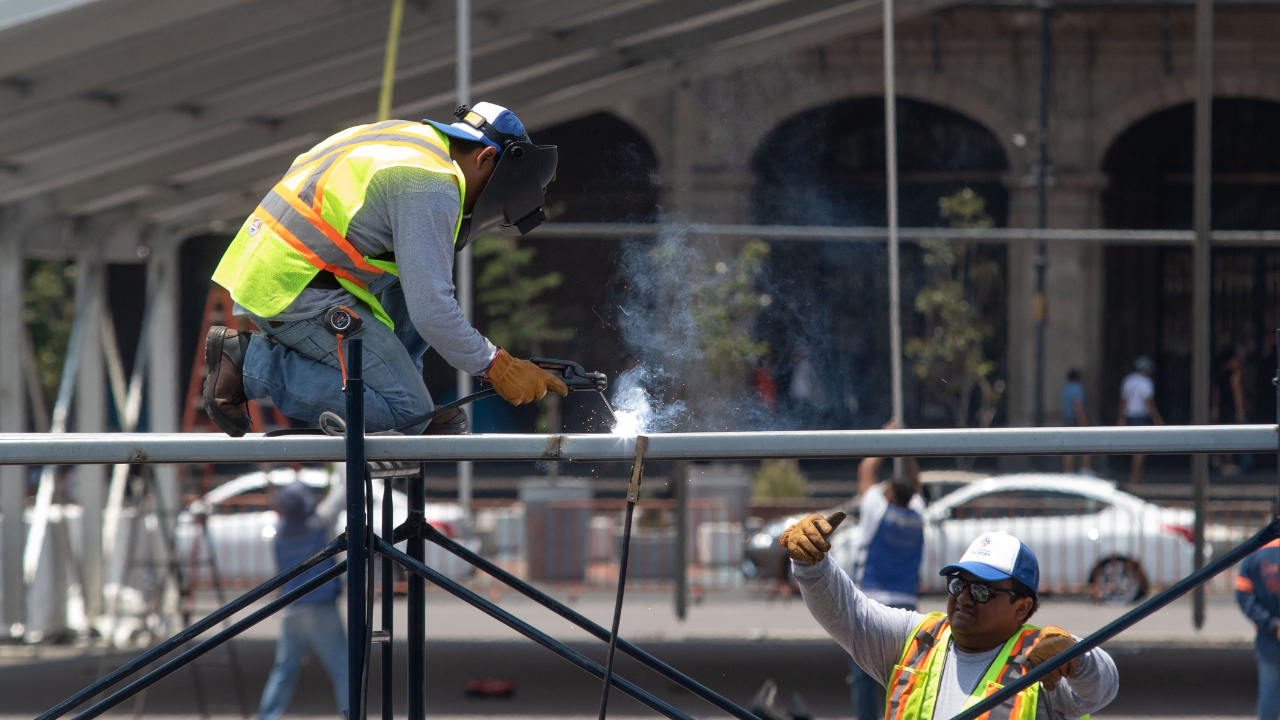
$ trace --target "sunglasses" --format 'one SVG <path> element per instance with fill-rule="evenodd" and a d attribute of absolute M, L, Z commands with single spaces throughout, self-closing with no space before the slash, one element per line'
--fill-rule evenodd
<path fill-rule="evenodd" d="M 992 593 L 1004 594 L 1017 598 L 1024 594 L 1011 590 L 994 588 L 984 583 L 967 580 L 958 576 L 949 576 L 947 588 L 949 594 L 957 597 L 967 589 L 974 602 L 980 604 L 986 603 L 990 598 Z"/>

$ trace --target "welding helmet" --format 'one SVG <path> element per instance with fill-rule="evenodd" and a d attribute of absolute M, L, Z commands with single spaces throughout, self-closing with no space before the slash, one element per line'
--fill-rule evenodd
<path fill-rule="evenodd" d="M 483 101 L 471 108 L 464 105 L 455 110 L 455 122 L 448 125 L 430 120 L 425 121 L 447 135 L 481 143 L 498 149 L 498 160 L 492 174 L 469 215 L 463 217 L 454 249 L 459 252 L 478 235 L 497 229 L 504 235 L 526 235 L 546 219 L 543 209 L 546 186 L 554 179 L 558 160 L 557 147 L 534 145 L 519 119 L 508 109 Z"/>

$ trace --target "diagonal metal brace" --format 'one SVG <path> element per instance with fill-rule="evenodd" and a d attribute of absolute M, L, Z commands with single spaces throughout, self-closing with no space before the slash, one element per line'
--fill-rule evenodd
<path fill-rule="evenodd" d="M 996 708 L 1019 692 L 1039 682 L 1054 670 L 1077 658 L 1167 605 L 1174 600 L 1234 565 L 1272 540 L 1280 537 L 1280 516 L 1249 540 L 1197 571 L 1189 575 L 1121 617 L 1030 671 L 1014 682 L 953 717 L 952 720 L 973 720 Z"/>
<path fill-rule="evenodd" d="M 585 656 L 512 615 L 496 605 L 397 549 L 378 536 L 376 541 L 376 552 L 388 555 L 408 571 L 420 576 L 540 645 L 548 649 L 599 679 L 604 679 L 605 669 Z M 694 720 L 690 716 L 632 683 L 615 675 L 612 679 L 612 684 L 651 709 L 673 720 Z"/>

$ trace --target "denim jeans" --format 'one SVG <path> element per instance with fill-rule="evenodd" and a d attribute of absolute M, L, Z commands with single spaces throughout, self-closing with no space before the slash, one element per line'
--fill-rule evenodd
<path fill-rule="evenodd" d="M 327 602 L 316 604 L 294 605 L 282 617 L 282 627 L 276 650 L 275 661 L 263 692 L 258 714 L 259 720 L 277 720 L 284 713 L 293 694 L 300 666 L 309 648 L 315 651 L 328 673 L 333 688 L 339 716 L 348 707 L 348 694 L 347 641 L 340 612 L 336 603 Z"/>
<path fill-rule="evenodd" d="M 264 334 L 253 336 L 246 352 L 243 370 L 244 390 L 249 399 L 270 398 L 275 406 L 287 416 L 315 423 L 323 411 L 332 411 L 344 417 L 346 404 L 336 338 L 324 329 L 321 318 L 316 317 L 298 321 L 284 322 L 275 328 L 268 321 L 257 321 Z M 374 317 L 372 311 L 363 306 L 358 307 L 364 325 L 349 338 L 363 340 L 363 372 L 366 430 L 373 432 L 392 429 L 415 417 L 428 412 L 435 406 L 422 378 L 422 357 L 429 346 L 418 334 L 409 317 L 401 288 L 398 283 L 383 293 L 381 303 L 397 327 L 394 331 Z M 426 426 L 425 422 L 405 432 L 416 435 Z M 350 345 L 344 339 L 343 351 Z"/>
<path fill-rule="evenodd" d="M 850 658 L 850 670 L 852 698 L 854 715 L 857 720 L 881 720 L 885 714 L 884 703 L 886 689 L 882 686 Z M 889 606 L 915 611 L 916 605 L 902 605 L 894 604 Z"/>
<path fill-rule="evenodd" d="M 1259 649 L 1255 649 L 1258 677 L 1257 716 L 1259 720 L 1277 720 L 1280 716 L 1280 659 Z"/>

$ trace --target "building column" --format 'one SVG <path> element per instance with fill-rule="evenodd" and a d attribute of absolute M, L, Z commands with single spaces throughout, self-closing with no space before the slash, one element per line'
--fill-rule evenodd
<path fill-rule="evenodd" d="M 25 327 L 23 316 L 25 284 L 24 261 L 20 230 L 17 223 L 0 215 L 0 433 L 14 433 L 26 431 L 26 397 L 23 372 L 23 354 Z M 26 468 L 22 466 L 2 465 L 0 469 L 0 513 L 4 514 L 0 527 L 0 572 L 3 576 L 0 586 L 3 591 L 3 625 L 0 629 L 0 637 L 7 636 L 15 624 L 25 623 L 25 589 L 23 579 L 23 554 L 25 542 L 25 527 L 22 521 L 26 497 Z"/>
<path fill-rule="evenodd" d="M 101 327 L 106 309 L 105 266 L 96 262 L 88 271 L 100 273 L 96 292 L 86 307 L 88 325 L 82 343 L 78 370 L 76 398 L 74 404 L 76 433 L 102 433 L 106 431 L 106 382 Z M 75 495 L 82 509 L 81 588 L 87 622 L 91 624 L 102 611 L 103 569 L 103 515 L 109 466 L 97 464 L 77 467 Z"/>

